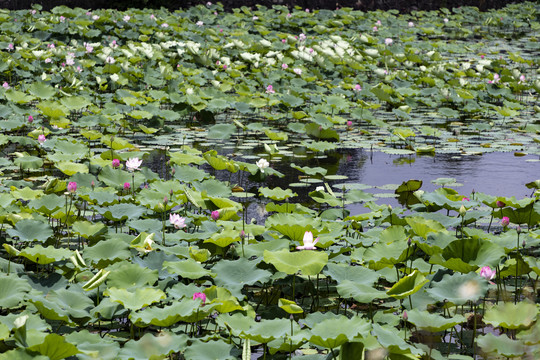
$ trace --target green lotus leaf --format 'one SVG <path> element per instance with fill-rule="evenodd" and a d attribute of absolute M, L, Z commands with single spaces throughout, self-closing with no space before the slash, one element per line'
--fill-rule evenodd
<path fill-rule="evenodd" d="M 9 189 L 11 189 L 11 195 L 16 199 L 20 199 L 25 201 L 29 200 L 33 200 L 43 195 L 43 191 L 41 190 L 33 190 L 28 187 L 25 187 L 21 189 L 17 189 L 17 188 L 13 186 Z"/>
<path fill-rule="evenodd" d="M 372 286 L 361 283 L 359 283 L 349 280 L 343 280 L 337 285 L 336 289 L 339 295 L 344 298 L 352 298 L 357 301 L 361 303 L 370 303 L 376 299 L 384 299 L 389 297 L 385 291 L 381 291 L 376 289 Z"/>
<path fill-rule="evenodd" d="M 213 286 L 204 290 L 207 297 L 207 301 L 212 305 L 214 310 L 220 313 L 225 313 L 234 311 L 238 310 L 242 311 L 243 309 L 239 302 L 237 297 L 233 295 L 228 289 L 221 287 Z"/>
<path fill-rule="evenodd" d="M 374 271 L 370 269 L 360 266 L 352 266 L 345 264 L 340 263 L 338 264 L 332 263 L 328 263 L 326 269 L 322 272 L 328 276 L 340 283 L 347 280 L 357 283 L 367 285 L 371 285 L 379 279 L 380 275 Z"/>
<path fill-rule="evenodd" d="M 28 350 L 39 353 L 47 357 L 52 360 L 60 360 L 80 353 L 76 346 L 65 341 L 64 337 L 57 334 L 48 334 L 45 338 L 43 343 L 29 347 Z"/>
<path fill-rule="evenodd" d="M 129 203 L 123 203 L 119 204 L 115 204 L 98 210 L 105 218 L 115 221 L 119 221 L 129 219 L 138 219 L 145 212 L 145 208 L 140 206 Z"/>
<path fill-rule="evenodd" d="M 250 244 L 246 244 L 242 254 L 245 254 L 245 257 L 249 259 L 249 258 L 254 256 L 259 257 L 263 257 L 264 251 L 268 250 L 269 251 L 275 251 L 289 248 L 289 240 L 285 239 L 277 239 L 271 241 L 261 242 Z"/>
<path fill-rule="evenodd" d="M 7 229 L 6 231 L 12 238 L 17 237 L 19 241 L 27 242 L 31 242 L 36 241 L 43 243 L 54 234 L 50 226 L 46 223 L 42 221 L 26 219 L 18 221 L 13 229 Z"/>
<path fill-rule="evenodd" d="M 206 180 L 202 182 L 193 182 L 193 186 L 196 190 L 200 192 L 204 192 L 210 197 L 219 197 L 223 198 L 231 196 L 231 190 L 229 186 L 222 182 L 218 180 L 214 179 Z M 213 200 L 213 203 L 220 207 L 234 207 L 236 204 L 226 201 L 228 206 L 219 206 Z"/>
<path fill-rule="evenodd" d="M 241 332 L 243 338 L 244 337 L 260 343 L 267 343 L 275 339 L 279 339 L 290 333 L 291 329 L 291 324 L 290 320 L 286 319 L 281 319 L 277 319 L 269 320 L 262 320 L 258 322 L 253 323 L 251 327 L 247 330 Z M 295 322 L 293 322 L 293 332 L 301 331 L 299 325 Z"/>
<path fill-rule="evenodd" d="M 31 287 L 27 280 L 19 278 L 18 276 L 11 274 L 4 274 L 4 276 L 0 277 L 0 308 L 5 309 L 19 306 L 17 305 L 24 300 L 25 295 L 31 290 Z"/>
<path fill-rule="evenodd" d="M 534 322 L 538 313 L 538 309 L 536 305 L 528 302 L 520 302 L 516 304 L 509 302 L 504 302 L 487 309 L 484 316 L 483 321 L 495 327 L 502 327 L 508 329 L 520 329 L 528 327 Z"/>
<path fill-rule="evenodd" d="M 142 267 L 136 264 L 133 264 L 126 261 L 122 261 L 108 267 L 107 270 L 111 272 L 107 279 L 107 286 L 110 287 L 130 289 L 138 287 L 142 287 L 147 285 L 152 286 L 158 281 L 158 271 Z"/>
<path fill-rule="evenodd" d="M 380 242 L 369 248 L 365 252 L 363 256 L 364 257 L 364 261 L 368 263 L 370 268 L 375 270 L 379 270 L 386 267 L 391 267 L 406 260 L 408 256 L 412 254 L 412 251 L 410 251 L 406 241 L 402 241 L 400 242 L 393 242 L 389 244 Z"/>
<path fill-rule="evenodd" d="M 186 359 L 199 360 L 232 360 L 237 358 L 231 354 L 234 346 L 223 341 L 215 341 L 203 342 L 199 340 L 195 340 L 185 351 L 184 354 Z"/>
<path fill-rule="evenodd" d="M 110 239 L 101 241 L 90 247 L 85 248 L 83 253 L 85 261 L 100 269 L 102 269 L 111 264 L 121 260 L 130 258 L 131 255 L 128 244 L 118 239 Z"/>
<path fill-rule="evenodd" d="M 174 261 L 175 262 L 167 261 L 163 263 L 164 268 L 166 268 L 169 273 L 176 274 L 183 278 L 192 279 L 198 279 L 207 276 L 211 275 L 211 271 L 204 268 L 201 264 L 191 258 L 186 260 Z"/>
<path fill-rule="evenodd" d="M 162 327 L 169 327 L 178 322 L 181 321 L 190 323 L 202 320 L 215 310 L 213 306 L 209 305 L 202 306 L 201 301 L 199 300 L 188 299 L 184 298 L 179 302 L 175 302 L 170 306 L 165 306 L 161 308 L 150 306 L 137 312 L 133 312 L 129 315 L 131 320 L 136 326 L 143 327 L 152 325 Z"/>
<path fill-rule="evenodd" d="M 60 103 L 70 110 L 75 111 L 80 110 L 87 107 L 91 104 L 87 99 L 81 96 L 72 96 L 70 97 L 65 97 L 61 98 Z"/>
<path fill-rule="evenodd" d="M 322 152 L 329 151 L 333 150 L 337 148 L 337 144 L 325 141 L 312 141 L 310 142 L 302 142 L 302 145 L 313 151 Z M 288 124 L 291 125 L 295 130 L 299 130 L 296 132 L 303 132 L 304 128 L 303 124 L 298 124 L 301 126 L 292 126 L 292 124 Z"/>
<path fill-rule="evenodd" d="M 218 325 L 231 331 L 234 336 L 240 336 L 241 332 L 249 332 L 249 329 L 255 324 L 255 320 L 250 317 L 237 312 L 233 314 L 219 314 L 216 321 Z"/>
<path fill-rule="evenodd" d="M 134 173 L 135 185 L 132 184 L 133 181 L 132 176 L 129 172 L 118 169 L 114 169 L 108 166 L 103 168 L 98 176 L 98 180 L 102 181 L 106 185 L 115 188 L 119 189 L 123 189 L 123 187 L 126 182 L 136 189 L 138 189 L 142 183 L 146 180 L 140 172 Z"/>
<path fill-rule="evenodd" d="M 446 318 L 442 316 L 437 314 L 433 314 L 426 311 L 422 311 L 415 309 L 407 311 L 408 319 L 407 321 L 415 325 L 417 328 L 431 332 L 440 332 L 462 323 L 466 321 L 465 317 L 461 315 L 456 315 L 450 318 Z"/>
<path fill-rule="evenodd" d="M 49 360 L 51 359 L 47 356 L 43 355 L 36 355 L 35 353 L 31 352 L 27 352 L 25 349 L 21 348 L 15 348 L 17 349 L 10 350 L 1 354 L 0 355 L 0 360 Z"/>
<path fill-rule="evenodd" d="M 335 207 L 340 206 L 344 203 L 343 202 L 342 200 L 337 198 L 329 193 L 322 191 L 314 191 L 310 193 L 309 192 L 310 197 L 318 203 L 327 204 L 330 206 Z"/>
<path fill-rule="evenodd" d="M 294 314 L 303 313 L 303 309 L 297 304 L 293 301 L 281 298 L 280 298 L 278 302 L 278 306 L 285 311 L 290 314 Z"/>
<path fill-rule="evenodd" d="M 476 270 L 477 267 L 486 266 L 494 267 L 498 265 L 501 259 L 505 254 L 504 248 L 492 242 L 479 239 L 460 239 L 452 242 L 444 249 L 441 255 L 445 260 L 460 260 L 461 262 L 477 266 L 472 270 Z M 451 268 L 454 270 L 460 270 Z"/>
<path fill-rule="evenodd" d="M 289 252 L 288 249 L 272 252 L 264 250 L 264 262 L 271 264 L 279 271 L 292 275 L 300 272 L 306 276 L 312 276 L 317 275 L 328 262 L 328 254 L 324 252 L 312 251 L 307 250 L 303 251 Z"/>
<path fill-rule="evenodd" d="M 258 269 L 256 262 L 248 260 L 245 258 L 241 258 L 233 261 L 225 260 L 220 260 L 217 264 L 213 266 L 212 271 L 216 275 L 214 281 L 216 285 L 224 287 L 232 292 L 231 293 L 239 299 L 242 299 L 246 296 L 241 293 L 242 288 L 248 285 L 252 285 L 258 282 L 263 284 L 269 281 L 272 274 L 266 270 Z"/>
<path fill-rule="evenodd" d="M 434 299 L 438 301 L 448 301 L 457 305 L 462 305 L 469 301 L 476 301 L 486 294 L 488 286 L 487 281 L 474 272 L 472 272 L 465 274 L 461 274 L 455 273 L 451 275 L 446 273 L 440 282 L 432 282 L 431 287 L 425 291 Z"/>
<path fill-rule="evenodd" d="M 275 230 L 295 241 L 302 242 L 305 232 L 314 229 L 318 224 L 319 220 L 315 218 L 309 217 L 299 214 L 287 214 L 282 213 L 278 214 L 275 214 L 269 217 L 266 221 L 266 226 L 271 229 Z"/>
<path fill-rule="evenodd" d="M 24 257 L 31 261 L 41 265 L 49 264 L 58 261 L 69 259 L 73 254 L 70 250 L 62 248 L 54 248 L 53 246 L 49 246 L 45 248 L 41 245 L 37 245 L 33 247 L 28 247 L 21 251 L 20 251 L 19 255 Z"/>
<path fill-rule="evenodd" d="M 56 94 L 56 90 L 52 86 L 44 84 L 45 83 L 40 82 L 36 82 L 31 85 L 28 88 L 29 93 L 41 99 L 47 100 L 51 98 Z"/>
<path fill-rule="evenodd" d="M 427 235 L 432 232 L 436 233 L 441 232 L 448 232 L 443 225 L 436 221 L 427 219 L 422 217 L 417 216 L 415 217 L 406 217 L 405 219 L 407 223 L 415 234 L 424 238 L 427 239 Z"/>
<path fill-rule="evenodd" d="M 393 354 L 408 355 L 412 354 L 416 356 L 406 357 L 409 358 L 417 358 L 425 352 L 422 351 L 404 341 L 403 336 L 399 334 L 397 329 L 393 327 L 386 326 L 382 327 L 380 324 L 374 323 L 372 332 L 379 342 L 382 347 L 386 349 Z"/>
<path fill-rule="evenodd" d="M 326 174 L 328 170 L 324 168 L 320 167 L 310 167 L 306 166 L 302 167 L 297 165 L 293 163 L 291 163 L 291 167 L 298 170 L 307 175 L 313 176 L 319 174 L 323 176 L 326 175 Z"/>
<path fill-rule="evenodd" d="M 417 269 L 409 275 L 403 277 L 388 290 L 387 294 L 397 299 L 402 299 L 415 293 L 421 289 L 429 280 L 424 277 Z"/>
<path fill-rule="evenodd" d="M 120 137 L 114 136 L 103 135 L 101 138 L 100 142 L 106 146 L 113 149 L 114 150 L 120 150 L 128 148 L 132 148 L 135 146 L 125 139 Z M 105 152 L 105 156 L 106 154 L 108 152 Z M 131 154 L 126 154 L 129 155 Z"/>
<path fill-rule="evenodd" d="M 102 223 L 92 223 L 88 221 L 77 221 L 73 223 L 72 228 L 73 232 L 87 239 L 92 239 L 100 237 L 106 234 L 108 230 L 107 226 Z"/>
<path fill-rule="evenodd" d="M 65 197 L 60 196 L 53 194 L 48 194 L 36 199 L 30 201 L 28 205 L 31 208 L 37 211 L 46 215 L 50 215 L 60 208 L 65 207 Z"/>
<path fill-rule="evenodd" d="M 477 340 L 478 346 L 487 354 L 492 354 L 497 353 L 502 356 L 509 358 L 517 358 L 522 356 L 529 352 L 529 350 L 522 341 L 510 339 L 506 334 L 502 334 L 498 336 L 491 333 L 487 333 L 489 334 L 479 336 Z"/>
<path fill-rule="evenodd" d="M 237 129 L 235 125 L 233 124 L 217 124 L 209 128 L 208 135 L 207 135 L 209 139 L 228 139 Z"/>
<path fill-rule="evenodd" d="M 232 229 L 226 229 L 222 231 L 213 235 L 208 239 L 204 240 L 204 243 L 210 243 L 214 244 L 219 247 L 223 248 L 228 246 L 233 243 L 240 240 L 240 234 L 238 230 Z"/>
<path fill-rule="evenodd" d="M 139 287 L 132 292 L 126 289 L 110 288 L 104 291 L 104 296 L 109 296 L 111 301 L 121 303 L 126 309 L 133 310 L 138 310 L 166 298 L 166 294 L 161 290 L 153 288 L 143 288 Z"/>
<path fill-rule="evenodd" d="M 278 201 L 286 200 L 285 199 L 297 196 L 297 194 L 293 192 L 289 189 L 284 190 L 279 187 L 274 188 L 270 189 L 266 187 L 263 187 L 259 188 L 259 193 L 263 196 L 270 199 Z"/>
<path fill-rule="evenodd" d="M 144 360 L 155 359 L 162 359 L 168 357 L 168 354 L 177 353 L 186 349 L 188 338 L 188 336 L 184 334 L 177 335 L 167 331 L 162 331 L 157 335 L 147 333 L 138 340 L 130 340 L 126 342 L 120 351 L 117 358 L 120 359 Z"/>
<path fill-rule="evenodd" d="M 345 203 L 348 204 L 363 202 L 374 201 L 375 197 L 371 194 L 363 191 L 359 189 L 353 189 L 345 193 Z"/>
<path fill-rule="evenodd" d="M 69 310 L 53 301 L 50 301 L 46 298 L 35 295 L 27 300 L 33 304 L 43 318 L 50 320 L 59 321 L 63 321 L 67 323 L 71 323 L 69 315 Z"/>
<path fill-rule="evenodd" d="M 183 165 L 174 167 L 175 171 L 174 177 L 182 182 L 189 183 L 196 181 L 201 181 L 210 177 L 210 175 L 205 171 L 201 169 L 194 167 L 186 165 Z M 194 160 L 185 159 L 185 161 L 189 161 L 190 164 Z M 204 162 L 204 158 L 198 157 L 200 159 Z M 173 160 L 171 157 L 171 163 Z"/>
<path fill-rule="evenodd" d="M 83 292 L 74 288 L 67 289 L 63 288 L 61 289 L 49 291 L 46 297 L 47 302 L 41 304 L 47 305 L 54 304 L 54 307 L 48 310 L 53 310 L 58 312 L 56 313 L 62 313 L 66 312 L 72 320 L 80 324 L 83 324 L 92 319 L 88 311 L 94 306 L 94 302 Z"/>
<path fill-rule="evenodd" d="M 66 335 L 65 336 L 66 341 L 73 344 L 77 344 L 77 348 L 80 352 L 76 357 L 82 360 L 90 360 L 95 359 L 96 355 L 99 359 L 106 360 L 112 360 L 116 359 L 119 351 L 120 351 L 120 347 L 118 343 L 110 339 L 104 338 L 95 333 L 91 333 L 87 330 L 82 330 L 77 332 L 72 332 Z"/>
<path fill-rule="evenodd" d="M 4 341 L 5 339 L 9 338 L 10 334 L 10 328 L 6 325 L 2 323 L 0 323 L 0 340 Z"/>
<path fill-rule="evenodd" d="M 43 165 L 43 159 L 39 157 L 27 155 L 26 156 L 18 157 L 13 161 L 14 164 L 24 170 L 31 170 L 40 169 Z"/>
<path fill-rule="evenodd" d="M 327 319 L 317 323 L 312 327 L 311 331 L 312 335 L 309 342 L 315 345 L 332 349 L 340 346 L 358 336 L 367 337 L 371 328 L 371 324 L 358 316 L 349 319 L 344 316 L 340 316 L 339 318 Z"/>
<path fill-rule="evenodd" d="M 19 104 L 22 104 L 30 102 L 35 99 L 35 97 L 30 95 L 28 95 L 23 92 L 16 90 L 10 90 L 6 92 L 5 93 L 5 97 L 8 101 Z"/>

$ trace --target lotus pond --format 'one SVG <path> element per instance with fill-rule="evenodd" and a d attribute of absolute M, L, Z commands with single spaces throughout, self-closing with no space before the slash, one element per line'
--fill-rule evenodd
<path fill-rule="evenodd" d="M 0 242 L 0 359 L 330 359 L 419 359 L 540 358 L 540 328 L 538 298 L 540 227 L 540 153 L 539 4 L 525 3 L 483 13 L 472 7 L 406 14 L 393 11 L 364 13 L 345 8 L 336 11 L 258 7 L 224 12 L 221 5 L 209 4 L 171 13 L 166 10 L 96 11 L 58 7 L 51 10 L 0 11 L 0 129 L 0 220 Z"/>

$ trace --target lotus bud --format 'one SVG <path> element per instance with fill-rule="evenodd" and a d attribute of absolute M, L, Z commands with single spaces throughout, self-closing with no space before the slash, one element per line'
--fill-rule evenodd
<path fill-rule="evenodd" d="M 459 210 L 459 212 L 460 216 L 464 217 L 467 211 L 464 205 L 462 205 Z"/>
<path fill-rule="evenodd" d="M 522 247 L 525 248 L 526 246 L 526 242 L 525 238 L 522 242 Z"/>
<path fill-rule="evenodd" d="M 507 227 L 508 226 L 510 222 L 508 217 L 504 216 L 501 220 L 501 224 L 503 227 Z M 519 230 L 518 231 L 519 233 Z"/>
<path fill-rule="evenodd" d="M 407 241 L 407 245 L 410 246 L 412 242 L 412 240 L 410 236 Z"/>
<path fill-rule="evenodd" d="M 518 225 L 516 229 L 517 233 L 520 234 L 522 230 L 520 226 Z"/>
<path fill-rule="evenodd" d="M 503 202 L 498 200 L 496 203 L 496 206 L 500 208 L 503 208 L 507 205 Z"/>
<path fill-rule="evenodd" d="M 389 212 L 392 212 L 393 209 L 391 205 L 388 205 L 388 208 Z"/>
<path fill-rule="evenodd" d="M 95 187 L 95 183 L 92 179 L 91 183 L 91 187 L 93 191 Z"/>
<path fill-rule="evenodd" d="M 171 174 L 174 176 L 176 171 L 175 168 L 172 168 L 171 170 Z"/>
<path fill-rule="evenodd" d="M 240 238 L 243 240 L 245 239 L 246 235 L 244 230 L 241 230 L 240 234 Z"/>
<path fill-rule="evenodd" d="M 215 210 L 216 211 L 212 211 L 211 216 L 211 218 L 215 221 L 219 219 L 220 215 L 219 211 Z"/>
<path fill-rule="evenodd" d="M 406 311 L 407 310 L 404 311 L 402 316 L 405 321 L 407 321 L 408 317 L 408 315 Z"/>
<path fill-rule="evenodd" d="M 163 200 L 163 204 L 167 205 L 166 204 L 168 203 L 168 199 L 166 195 Z"/>

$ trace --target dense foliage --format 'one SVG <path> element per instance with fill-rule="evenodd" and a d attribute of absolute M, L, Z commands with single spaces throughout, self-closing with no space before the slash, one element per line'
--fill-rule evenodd
<path fill-rule="evenodd" d="M 423 155 L 445 152 L 467 157 L 500 150 L 539 155 L 538 4 L 528 3 L 483 13 L 473 8 L 414 13 L 337 11 L 289 11 L 284 7 L 224 13 L 220 5 L 199 6 L 172 13 L 166 10 L 96 11 L 58 7 L 49 12 L 26 10 L 0 13 L 0 84 L 1 194 L 0 359 L 51 358 L 148 359 L 152 358 L 221 359 L 260 357 L 279 359 L 289 357 L 359 359 L 365 354 L 394 359 L 441 358 L 445 355 L 497 357 L 538 356 L 540 343 L 536 286 L 540 268 L 536 255 L 540 239 L 540 179 L 525 179 L 532 196 L 521 199 L 481 193 L 459 194 L 454 179 L 433 179 L 441 188 L 427 193 L 415 179 L 399 185 L 380 184 L 389 196 L 399 197 L 403 207 L 383 205 L 361 184 L 343 182 L 347 177 L 317 166 L 303 166 L 301 159 L 310 153 L 322 157 L 340 147 L 364 147 L 394 154 Z M 282 188 L 273 185 L 283 174 L 272 167 L 283 157 L 298 159 L 289 165 L 299 179 Z M 312 203 L 295 202 L 298 189 L 307 190 Z M 254 222 L 247 208 L 256 203 L 263 214 Z M 351 214 L 348 205 L 365 204 L 365 214 Z"/>

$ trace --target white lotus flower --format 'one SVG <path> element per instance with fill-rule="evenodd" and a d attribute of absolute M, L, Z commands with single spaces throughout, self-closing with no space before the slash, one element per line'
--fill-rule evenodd
<path fill-rule="evenodd" d="M 177 214 L 170 213 L 170 218 L 169 220 L 171 224 L 175 226 L 176 229 L 184 228 L 186 226 L 185 223 L 185 218 L 181 217 Z"/>
<path fill-rule="evenodd" d="M 298 250 L 312 250 L 316 249 L 315 245 L 318 241 L 319 240 L 318 236 L 314 241 L 312 232 L 308 231 L 306 231 L 303 238 L 303 244 L 305 245 L 295 247 Z"/>
<path fill-rule="evenodd" d="M 269 167 L 269 163 L 266 159 L 262 158 L 260 160 L 256 162 L 257 167 L 261 170 L 262 173 L 264 173 L 264 169 Z"/>
<path fill-rule="evenodd" d="M 141 160 L 137 158 L 129 158 L 126 162 L 126 166 L 129 171 L 133 171 L 138 169 L 142 163 L 142 160 Z"/>

